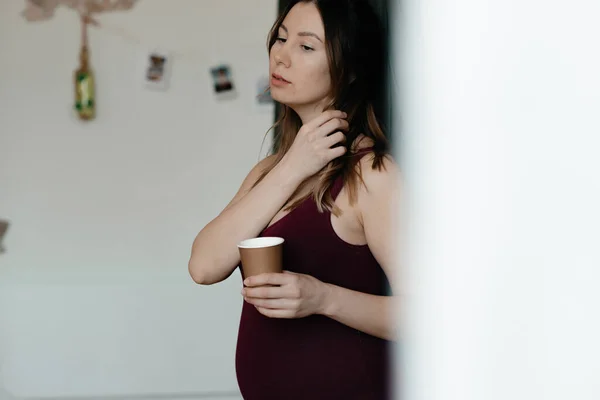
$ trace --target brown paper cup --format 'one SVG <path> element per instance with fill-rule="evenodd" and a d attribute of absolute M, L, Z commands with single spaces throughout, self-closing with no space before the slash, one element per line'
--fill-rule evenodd
<path fill-rule="evenodd" d="M 264 273 L 281 273 L 283 270 L 282 264 L 283 248 L 284 239 L 279 237 L 260 237 L 241 241 L 238 245 L 241 262 L 242 279 Z"/>

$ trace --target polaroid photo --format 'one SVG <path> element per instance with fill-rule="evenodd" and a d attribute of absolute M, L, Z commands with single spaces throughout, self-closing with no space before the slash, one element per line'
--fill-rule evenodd
<path fill-rule="evenodd" d="M 230 66 L 223 64 L 210 68 L 210 74 L 212 78 L 212 82 L 213 92 L 218 99 L 233 99 L 236 95 L 236 90 L 233 80 Z"/>
<path fill-rule="evenodd" d="M 143 75 L 143 80 L 145 88 L 160 90 L 167 90 L 169 86 L 172 58 L 171 54 L 168 52 L 160 50 L 152 50 L 146 53 L 145 52 Z"/>

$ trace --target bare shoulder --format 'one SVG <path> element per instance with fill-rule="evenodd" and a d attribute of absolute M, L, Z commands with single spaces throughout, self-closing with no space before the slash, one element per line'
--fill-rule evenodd
<path fill-rule="evenodd" d="M 397 273 L 394 260 L 394 243 L 398 229 L 398 214 L 400 198 L 400 172 L 398 166 L 391 155 L 386 155 L 381 161 L 380 168 L 373 168 L 374 154 L 370 152 L 359 161 L 363 180 L 360 185 L 357 202 L 358 216 L 362 226 L 367 243 L 375 258 L 381 266 L 396 292 L 395 284 L 397 280 Z"/>
<path fill-rule="evenodd" d="M 400 189 L 401 177 L 399 167 L 391 155 L 386 155 L 381 161 L 379 168 L 373 166 L 375 158 L 375 154 L 371 152 L 362 157 L 357 166 L 363 179 L 358 181 L 356 208 L 357 216 L 364 227 L 368 220 L 377 221 L 391 217 L 389 213 L 392 207 L 397 205 L 400 198 Z"/>
<path fill-rule="evenodd" d="M 363 156 L 356 166 L 358 172 L 362 178 L 359 187 L 359 198 L 370 194 L 375 195 L 392 190 L 396 187 L 400 177 L 399 168 L 391 154 L 386 154 L 382 159 L 380 164 L 374 168 L 375 153 L 371 151 Z M 370 138 L 363 135 L 360 135 L 353 145 L 353 151 L 358 151 L 369 148 L 374 145 L 374 141 Z"/>
<path fill-rule="evenodd" d="M 400 183 L 400 171 L 397 164 L 391 155 L 387 154 L 382 159 L 379 168 L 373 166 L 375 158 L 375 154 L 371 152 L 363 157 L 359 163 L 360 172 L 363 180 L 359 192 L 359 197 L 381 196 L 383 194 L 392 193 L 396 192 Z"/>

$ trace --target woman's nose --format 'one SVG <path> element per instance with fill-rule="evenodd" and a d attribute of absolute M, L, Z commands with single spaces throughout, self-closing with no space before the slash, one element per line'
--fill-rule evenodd
<path fill-rule="evenodd" d="M 281 47 L 280 47 L 274 55 L 274 59 L 277 64 L 282 64 L 286 66 L 289 66 L 290 61 L 288 51 L 285 45 L 285 44 Z"/>

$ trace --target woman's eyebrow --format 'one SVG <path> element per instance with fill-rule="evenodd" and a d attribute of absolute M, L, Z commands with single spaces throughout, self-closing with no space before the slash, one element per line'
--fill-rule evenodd
<path fill-rule="evenodd" d="M 304 36 L 304 37 L 308 36 L 313 37 L 320 41 L 322 44 L 323 42 L 319 36 L 312 32 L 304 31 L 298 33 L 298 36 Z M 289 33 L 288 29 L 282 23 L 281 28 L 287 33 Z"/>

